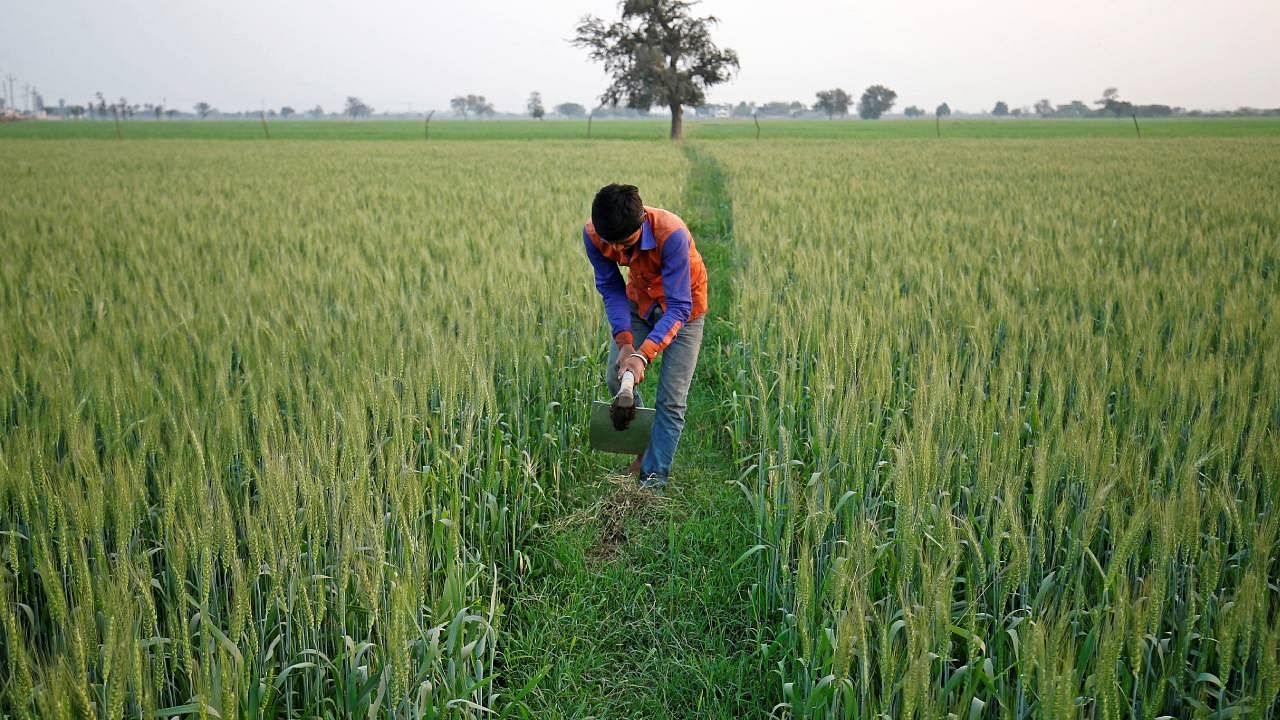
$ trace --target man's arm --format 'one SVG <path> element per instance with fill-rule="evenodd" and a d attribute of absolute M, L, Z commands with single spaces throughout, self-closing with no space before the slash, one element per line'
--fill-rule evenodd
<path fill-rule="evenodd" d="M 593 243 L 584 226 L 583 237 L 587 255 L 593 265 L 597 288 L 602 298 L 615 343 L 620 347 L 633 344 L 630 307 L 626 294 L 625 283 L 616 263 L 603 256 Z"/>
<path fill-rule="evenodd" d="M 670 344 L 684 324 L 688 322 L 692 309 L 691 283 L 689 252 L 690 236 L 686 229 L 680 228 L 667 237 L 662 248 L 662 281 L 666 305 L 663 315 L 637 351 L 651 362 L 657 354 Z"/>

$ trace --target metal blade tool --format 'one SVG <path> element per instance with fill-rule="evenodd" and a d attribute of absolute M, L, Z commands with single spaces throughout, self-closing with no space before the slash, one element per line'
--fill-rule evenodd
<path fill-rule="evenodd" d="M 647 448 L 655 416 L 655 409 L 637 406 L 634 389 L 634 375 L 629 371 L 623 373 L 619 393 L 609 402 L 592 402 L 589 430 L 589 440 L 591 448 L 599 451 L 630 454 L 639 454 Z"/>

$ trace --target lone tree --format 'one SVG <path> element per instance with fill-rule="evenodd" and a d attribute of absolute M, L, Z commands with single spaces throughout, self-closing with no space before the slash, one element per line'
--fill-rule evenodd
<path fill-rule="evenodd" d="M 461 115 L 465 119 L 469 114 L 482 115 L 491 115 L 495 112 L 493 104 L 489 103 L 483 95 L 469 94 L 465 96 L 457 96 L 451 99 L 450 104 L 452 110 L 457 114 Z"/>
<path fill-rule="evenodd" d="M 279 113 L 282 118 L 288 118 L 296 114 L 296 110 L 290 106 L 284 106 L 280 109 Z"/>
<path fill-rule="evenodd" d="M 492 116 L 495 112 L 494 105 L 486 100 L 485 96 L 468 94 L 466 99 L 469 111 L 477 116 L 486 115 Z"/>
<path fill-rule="evenodd" d="M 1034 107 L 1036 114 L 1042 117 L 1048 117 L 1054 113 L 1054 107 L 1052 103 L 1049 99 L 1045 98 L 1038 101 Z"/>
<path fill-rule="evenodd" d="M 545 113 L 541 93 L 537 91 L 531 93 L 527 102 L 527 110 L 531 117 L 535 119 L 540 120 L 544 117 Z"/>
<path fill-rule="evenodd" d="M 878 119 L 893 106 L 897 96 L 896 92 L 882 85 L 877 84 L 869 87 L 864 91 L 858 104 L 858 113 L 862 119 Z"/>
<path fill-rule="evenodd" d="M 621 102 L 630 108 L 646 111 L 655 105 L 670 107 L 671 117 L 670 137 L 674 140 L 682 139 L 683 106 L 703 106 L 707 88 L 727 81 L 740 66 L 736 51 L 718 48 L 711 40 L 710 29 L 718 20 L 713 16 L 698 18 L 690 14 L 694 0 L 621 0 L 621 19 L 610 23 L 593 16 L 584 16 L 578 24 L 572 44 L 588 50 L 591 59 L 602 63 L 613 81 L 600 97 L 603 103 L 615 107 Z"/>
<path fill-rule="evenodd" d="M 373 108 L 367 105 L 357 97 L 353 96 L 348 96 L 346 100 L 344 112 L 353 119 L 368 116 L 372 114 Z"/>
<path fill-rule="evenodd" d="M 925 114 L 924 110 L 914 105 L 905 108 L 904 115 L 909 118 L 914 118 L 921 117 Z"/>
<path fill-rule="evenodd" d="M 1134 112 L 1134 106 L 1129 102 L 1120 100 L 1117 88 L 1113 87 L 1109 87 L 1104 90 L 1102 98 L 1094 102 L 1101 107 L 1099 112 L 1111 113 L 1118 117 L 1130 115 Z"/>
<path fill-rule="evenodd" d="M 1119 102 L 1119 93 L 1117 87 L 1109 87 L 1103 90 L 1102 97 L 1098 100 L 1094 101 L 1094 104 L 1098 105 L 1105 111 L 1110 105 Z"/>
<path fill-rule="evenodd" d="M 849 106 L 853 103 L 851 96 L 844 89 L 837 88 L 829 90 L 816 92 L 817 101 L 813 107 L 814 111 L 827 113 L 829 121 L 835 115 L 847 115 Z"/>
<path fill-rule="evenodd" d="M 1001 117 L 1009 115 L 1009 109 L 1007 104 L 1003 101 L 997 101 L 992 110 L 992 116 Z"/>
<path fill-rule="evenodd" d="M 570 102 L 566 102 L 557 105 L 553 108 L 556 114 L 566 117 L 584 117 L 586 114 L 586 108 L 581 104 Z"/>
<path fill-rule="evenodd" d="M 202 119 L 206 118 L 212 110 L 212 108 L 209 103 L 201 101 L 195 104 L 193 108 L 199 117 Z"/>
<path fill-rule="evenodd" d="M 952 111 L 948 103 L 944 102 L 936 107 L 935 113 L 937 117 L 946 117 L 951 115 Z"/>

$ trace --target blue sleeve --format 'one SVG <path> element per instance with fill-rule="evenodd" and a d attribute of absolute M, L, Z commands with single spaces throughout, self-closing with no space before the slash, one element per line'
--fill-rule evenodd
<path fill-rule="evenodd" d="M 594 269 L 596 287 L 602 297 L 607 317 L 614 337 L 616 342 L 620 333 L 631 334 L 631 314 L 623 277 L 616 263 L 603 256 L 590 239 L 584 226 L 583 237 L 587 255 Z"/>
<path fill-rule="evenodd" d="M 644 343 L 641 352 L 650 358 L 670 344 L 682 326 L 689 321 L 692 310 L 690 255 L 689 247 L 690 239 L 688 231 L 682 228 L 675 231 L 666 238 L 662 248 L 662 283 L 666 306 L 663 314 Z"/>

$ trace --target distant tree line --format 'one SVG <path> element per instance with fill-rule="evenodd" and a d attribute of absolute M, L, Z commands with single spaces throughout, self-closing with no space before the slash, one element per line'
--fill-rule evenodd
<path fill-rule="evenodd" d="M 800 101 L 772 101 L 758 105 L 753 102 L 742 101 L 734 105 L 704 105 L 695 107 L 700 116 L 727 117 L 800 117 L 810 112 L 826 115 L 829 119 L 848 115 L 850 108 L 856 108 L 859 115 L 865 119 L 876 119 L 886 113 L 896 101 L 897 93 L 882 85 L 874 85 L 867 88 L 856 103 L 849 92 L 841 88 L 817 91 L 815 104 L 807 105 Z"/>
<path fill-rule="evenodd" d="M 1054 104 L 1047 97 L 1035 103 L 1033 110 L 1037 116 L 1044 118 L 1127 117 L 1212 116 L 1234 116 L 1238 117 L 1259 116 L 1280 116 L 1280 108 L 1266 109 L 1258 109 L 1243 107 L 1233 111 L 1217 112 L 1208 112 L 1163 104 L 1138 104 L 1120 99 L 1118 88 L 1108 87 L 1103 92 L 1101 97 L 1093 102 L 1093 107 L 1078 99 L 1065 104 Z"/>
<path fill-rule="evenodd" d="M 39 91 L 32 87 L 30 94 L 35 111 L 62 118 L 99 120 L 168 119 L 235 119 L 348 118 L 353 120 L 372 117 L 376 110 L 356 96 L 347 96 L 342 112 L 326 113 L 320 104 L 301 112 L 291 106 L 261 110 L 222 112 L 204 100 L 194 104 L 189 112 L 157 103 L 133 103 L 122 97 L 110 102 L 101 91 L 83 104 L 68 103 L 60 98 L 56 106 L 47 105 Z M 890 111 L 896 103 L 897 93 L 884 85 L 870 85 L 856 101 L 849 92 L 839 87 L 818 91 L 811 106 L 798 100 L 714 104 L 704 103 L 692 106 L 699 117 L 742 118 L 798 118 L 817 114 L 828 118 L 845 117 L 854 109 L 862 119 L 878 119 Z M 1060 105 L 1043 98 L 1030 107 L 1011 107 L 1006 101 L 998 100 L 986 113 L 998 117 L 1084 118 L 1131 117 L 1280 117 L 1280 108 L 1241 107 L 1231 111 L 1204 111 L 1160 104 L 1139 104 L 1120 99 L 1118 88 L 1108 87 L 1091 105 L 1077 99 Z M 549 116 L 572 119 L 591 118 L 649 118 L 649 108 L 602 104 L 592 108 L 576 102 L 561 102 L 548 109 L 540 92 L 534 90 L 527 98 L 524 114 L 536 120 Z M 494 104 L 478 93 L 454 96 L 449 104 L 457 118 L 492 117 L 497 114 Z M 927 116 L 927 110 L 913 104 L 902 110 L 907 119 Z M 943 102 L 934 109 L 934 115 L 945 118 L 953 113 L 950 104 Z M 382 113 L 382 117 L 421 117 L 421 113 Z"/>
<path fill-rule="evenodd" d="M 1118 91 L 1114 86 L 1104 90 L 1101 99 L 1094 101 L 1095 108 L 1077 99 L 1065 104 L 1054 105 L 1047 97 L 1034 103 L 1033 112 L 1038 116 L 1044 118 L 1122 117 L 1136 115 L 1140 117 L 1164 117 L 1183 114 L 1185 109 L 1158 104 L 1148 105 L 1139 105 L 1120 100 Z M 999 102 L 991 113 L 998 116 L 1020 113 L 1010 113 L 1004 102 Z M 1024 110 L 1021 114 L 1029 114 Z"/>

